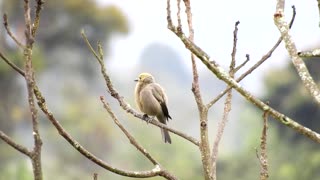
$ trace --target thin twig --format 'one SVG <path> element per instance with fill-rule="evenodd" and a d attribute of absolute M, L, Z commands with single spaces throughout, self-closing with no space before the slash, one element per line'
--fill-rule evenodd
<path fill-rule="evenodd" d="M 24 77 L 25 77 L 25 72 L 11 61 L 10 59 L 5 56 L 4 55 L 0 50 L 0 55 L 1 59 L 2 59 L 12 68 Z"/>
<path fill-rule="evenodd" d="M 250 55 L 248 54 L 246 54 L 246 60 L 242 63 L 236 67 L 235 67 L 234 71 L 237 72 L 238 71 L 247 64 L 250 60 Z"/>
<path fill-rule="evenodd" d="M 9 25 L 7 14 L 5 13 L 3 16 L 3 23 L 8 35 L 12 38 L 12 39 L 18 46 L 19 47 L 22 49 L 24 48 L 24 45 L 15 37 L 10 28 Z"/>
<path fill-rule="evenodd" d="M 238 82 L 242 81 L 244 78 L 250 74 L 255 70 L 262 64 L 271 57 L 273 53 L 278 47 L 282 41 L 284 39 L 281 37 L 280 36 L 278 40 L 271 49 L 255 64 L 248 70 L 244 73 L 238 78 L 235 80 Z M 230 86 L 223 91 L 215 98 L 206 105 L 208 109 L 225 95 L 231 88 Z M 290 22 L 289 28 L 291 28 L 295 19 L 296 15 L 296 10 L 294 6 L 292 6 L 293 12 L 292 18 Z"/>
<path fill-rule="evenodd" d="M 37 4 L 36 7 L 35 15 L 35 19 L 34 19 L 31 31 L 32 31 L 32 36 L 35 37 L 37 30 L 39 26 L 40 20 L 40 13 L 43 7 L 44 1 L 42 0 L 35 0 Z"/>
<path fill-rule="evenodd" d="M 213 172 L 215 178 L 216 180 L 216 175 L 217 159 L 219 150 L 219 146 L 225 127 L 227 123 L 229 114 L 231 110 L 232 104 L 232 89 L 231 89 L 227 92 L 227 96 L 225 101 L 223 115 L 222 119 L 219 123 L 212 150 L 211 160 Z M 231 59 L 229 71 L 229 75 L 233 78 L 235 74 L 236 56 L 237 38 L 239 21 L 238 20 L 235 24 L 235 28 L 233 34 L 233 46 L 231 55 Z"/>
<path fill-rule="evenodd" d="M 88 47 L 92 53 L 96 58 L 100 66 L 100 69 L 106 84 L 108 93 L 114 98 L 118 101 L 123 110 L 142 120 L 151 121 L 150 123 L 159 127 L 166 129 L 171 132 L 189 141 L 198 146 L 199 146 L 199 141 L 192 137 L 180 131 L 174 129 L 165 125 L 164 124 L 149 118 L 144 118 L 143 114 L 141 114 L 136 111 L 132 108 L 131 107 L 117 91 L 114 87 L 108 74 L 101 55 L 100 55 L 95 51 L 85 35 L 84 31 L 81 32 L 83 38 L 85 41 Z"/>
<path fill-rule="evenodd" d="M 182 31 L 181 15 L 181 0 L 177 0 L 177 16 L 178 26 L 177 24 L 178 31 Z"/>
<path fill-rule="evenodd" d="M 17 143 L 3 132 L 1 130 L 0 133 L 0 138 L 4 141 L 9 145 L 15 149 L 23 154 L 24 154 L 29 157 L 33 156 L 32 155 L 32 153 L 25 147 Z"/>

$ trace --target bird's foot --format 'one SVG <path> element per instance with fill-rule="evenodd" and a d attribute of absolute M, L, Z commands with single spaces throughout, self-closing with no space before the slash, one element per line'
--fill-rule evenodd
<path fill-rule="evenodd" d="M 144 113 L 143 118 L 147 123 L 147 124 L 151 122 L 152 121 L 152 117 L 151 119 L 146 113 L 145 115 Z"/>

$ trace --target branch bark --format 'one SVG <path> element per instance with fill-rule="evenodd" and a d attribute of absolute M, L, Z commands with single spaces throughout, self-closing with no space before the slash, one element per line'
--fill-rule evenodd
<path fill-rule="evenodd" d="M 278 29 L 281 34 L 281 35 L 284 40 L 286 48 L 291 58 L 293 64 L 297 71 L 304 86 L 316 102 L 320 105 L 320 91 L 317 85 L 314 81 L 301 57 L 299 57 L 297 49 L 295 44 L 289 32 L 289 27 L 285 20 L 284 13 L 284 7 L 285 1 L 283 0 L 278 0 L 277 3 L 276 11 L 274 15 L 274 22 Z"/>

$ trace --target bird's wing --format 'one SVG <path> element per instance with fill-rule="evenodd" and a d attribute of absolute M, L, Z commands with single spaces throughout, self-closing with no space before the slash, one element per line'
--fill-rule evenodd
<path fill-rule="evenodd" d="M 171 120 L 171 117 L 170 117 L 166 103 L 166 95 L 164 94 L 164 90 L 157 84 L 153 84 L 152 91 L 153 96 L 155 97 L 160 104 L 161 106 L 161 108 L 166 118 L 170 118 Z"/>

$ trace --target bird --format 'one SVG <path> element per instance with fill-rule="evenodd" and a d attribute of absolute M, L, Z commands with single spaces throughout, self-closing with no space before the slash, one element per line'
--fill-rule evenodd
<path fill-rule="evenodd" d="M 143 117 L 148 117 L 148 115 L 152 116 L 156 116 L 156 117 L 160 123 L 167 124 L 165 123 L 171 119 L 172 119 L 169 113 L 167 105 L 167 97 L 165 93 L 163 88 L 157 83 L 156 83 L 154 78 L 151 74 L 147 73 L 143 72 L 145 73 L 141 73 L 135 81 L 137 82 L 135 89 L 135 100 L 138 107 L 141 112 L 145 113 Z M 163 142 L 171 144 L 171 139 L 168 130 L 161 128 L 161 131 Z"/>

